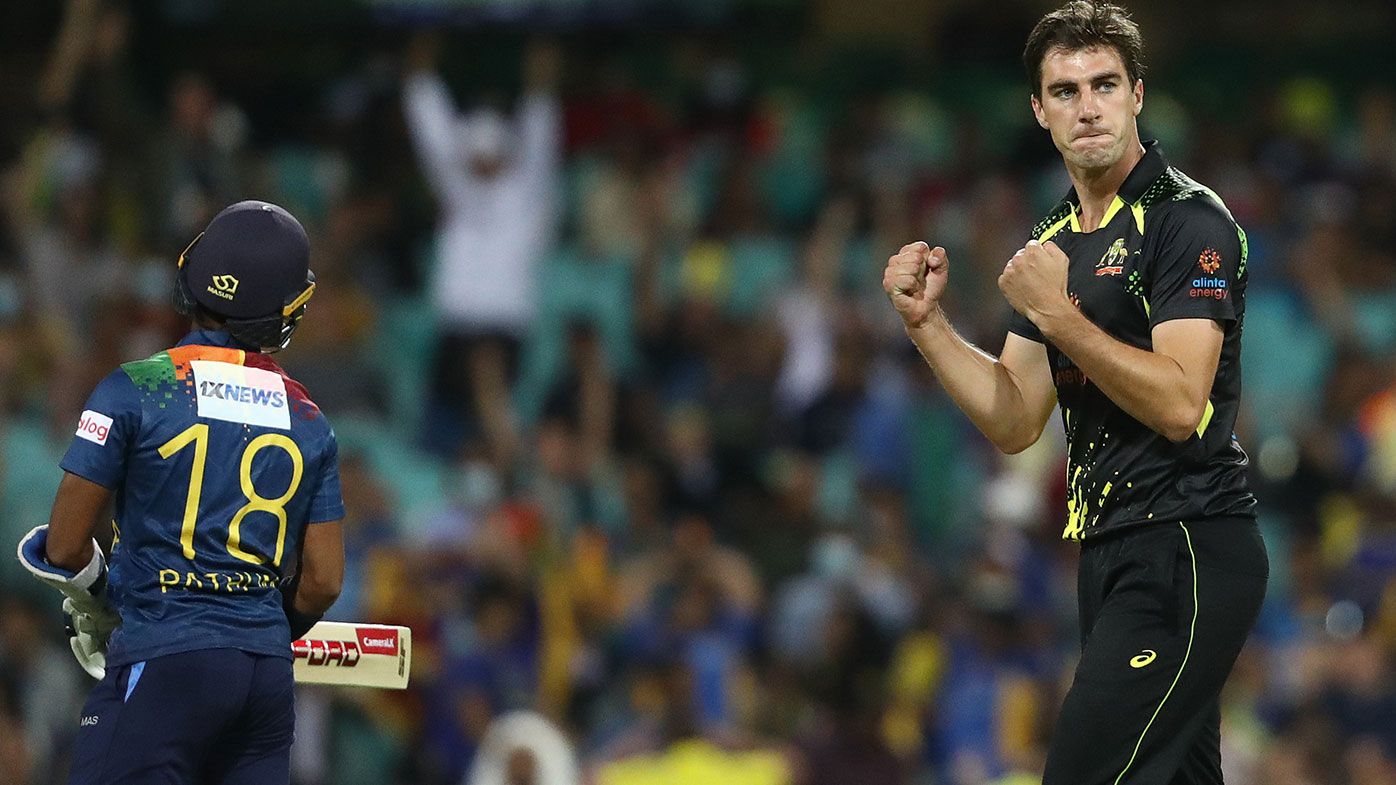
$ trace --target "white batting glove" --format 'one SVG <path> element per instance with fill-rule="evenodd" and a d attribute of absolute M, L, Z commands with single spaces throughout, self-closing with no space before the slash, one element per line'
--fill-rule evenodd
<path fill-rule="evenodd" d="M 69 619 L 69 641 L 71 650 L 81 667 L 94 679 L 101 680 L 105 674 L 105 656 L 108 640 L 111 634 L 120 624 L 120 619 L 116 614 L 108 612 L 96 615 L 85 613 L 77 609 L 72 600 L 65 598 L 62 608 Z"/>
<path fill-rule="evenodd" d="M 19 561 L 34 577 L 60 591 L 65 597 L 62 610 L 69 616 L 70 647 L 82 668 L 95 678 L 100 679 L 104 676 L 106 643 L 111 633 L 121 622 L 119 614 L 108 604 L 106 593 L 106 564 L 100 549 L 94 539 L 92 558 L 83 569 L 75 573 L 49 563 L 46 557 L 47 525 L 33 528 L 21 541 L 17 549 Z"/>

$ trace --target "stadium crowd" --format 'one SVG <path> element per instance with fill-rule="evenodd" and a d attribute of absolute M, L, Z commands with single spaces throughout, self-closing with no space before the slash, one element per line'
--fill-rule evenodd
<path fill-rule="evenodd" d="M 950 249 L 952 321 L 978 344 L 997 351 L 1009 316 L 994 278 L 1067 184 L 1059 161 L 1029 114 L 1023 84 L 997 72 L 934 89 L 911 78 L 835 91 L 823 77 L 840 66 L 811 52 L 777 79 L 746 55 L 681 35 L 647 60 L 556 42 L 529 42 L 505 79 L 519 90 L 481 91 L 467 52 L 427 36 L 358 59 L 307 89 L 252 89 L 197 69 L 136 67 L 130 16 L 119 6 L 70 1 L 4 156 L 0 253 L 0 543 L 47 519 L 61 456 L 88 391 L 114 364 L 158 352 L 182 333 L 168 300 L 176 255 L 221 206 L 251 196 L 286 205 L 310 230 L 318 291 L 283 365 L 306 385 L 339 432 L 347 517 L 347 585 L 330 618 L 411 625 L 416 641 L 412 687 L 403 693 L 301 689 L 294 769 L 298 784 L 505 782 L 471 770 L 490 722 L 517 709 L 538 711 L 563 729 L 595 785 L 898 783 L 1004 785 L 1033 782 L 1077 649 L 1073 545 L 1058 540 L 1066 510 L 1060 428 L 1021 456 L 999 456 L 942 394 L 906 339 L 879 286 L 886 256 L 919 237 Z M 1166 86 L 1149 90 L 1142 124 L 1181 168 L 1219 191 L 1249 236 L 1242 425 L 1273 569 L 1265 611 L 1223 697 L 1226 779 L 1235 785 L 1396 785 L 1396 93 L 1389 84 L 1343 85 L 1316 76 L 1243 93 L 1249 103 L 1225 118 L 1203 112 Z M 68 655 L 56 604 L 0 558 L 0 780 L 37 785 L 60 782 L 88 680 Z"/>

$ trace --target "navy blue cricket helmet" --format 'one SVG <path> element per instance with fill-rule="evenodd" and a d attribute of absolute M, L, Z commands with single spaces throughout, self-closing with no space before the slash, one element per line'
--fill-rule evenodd
<path fill-rule="evenodd" d="M 315 277 L 309 266 L 309 239 L 301 223 L 285 209 L 266 202 L 250 200 L 230 205 L 215 216 L 204 231 L 180 254 L 174 298 L 175 307 L 181 314 L 192 317 L 200 309 L 221 321 L 235 339 L 258 351 L 271 352 L 286 348 L 315 289 Z"/>

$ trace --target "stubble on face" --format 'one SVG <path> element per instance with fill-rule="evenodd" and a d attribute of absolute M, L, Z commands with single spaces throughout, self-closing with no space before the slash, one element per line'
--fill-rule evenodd
<path fill-rule="evenodd" d="M 1077 146 L 1069 145 L 1059 148 L 1067 164 L 1074 168 L 1088 172 L 1108 169 L 1118 163 L 1125 153 L 1127 140 L 1121 135 L 1111 134 L 1107 136 L 1093 138 L 1089 141 L 1085 140 L 1077 140 Z"/>

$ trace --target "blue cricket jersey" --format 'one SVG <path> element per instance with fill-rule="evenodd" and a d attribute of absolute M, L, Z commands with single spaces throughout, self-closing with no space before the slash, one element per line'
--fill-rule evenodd
<path fill-rule="evenodd" d="M 91 394 L 61 468 L 115 491 L 116 540 L 110 560 L 109 595 L 123 622 L 110 638 L 107 665 L 117 666 L 184 651 L 221 647 L 291 658 L 289 630 L 282 606 L 281 583 L 294 571 L 306 525 L 343 518 L 335 436 L 329 424 L 302 387 L 263 354 L 240 350 L 227 332 L 193 331 L 177 346 L 145 360 L 127 363 L 104 379 Z"/>

